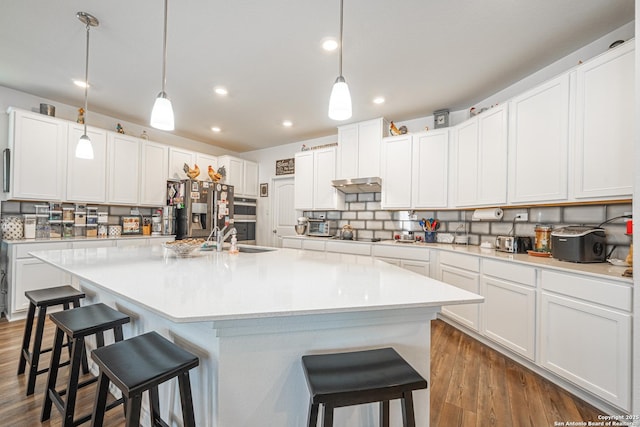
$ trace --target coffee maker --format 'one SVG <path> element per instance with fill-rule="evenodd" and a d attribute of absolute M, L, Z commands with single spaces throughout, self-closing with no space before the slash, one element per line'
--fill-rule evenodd
<path fill-rule="evenodd" d="M 212 209 L 213 205 L 210 198 L 210 193 L 214 184 L 210 182 L 186 179 L 178 181 L 167 181 L 167 206 L 173 206 L 175 209 L 175 221 L 176 227 L 175 231 L 176 239 L 193 238 L 207 238 L 212 229 L 213 219 Z"/>

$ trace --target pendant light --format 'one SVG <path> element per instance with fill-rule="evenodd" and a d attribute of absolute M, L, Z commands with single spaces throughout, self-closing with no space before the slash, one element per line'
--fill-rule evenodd
<path fill-rule="evenodd" d="M 351 98 L 348 86 L 342 74 L 343 35 L 343 0 L 340 0 L 340 29 L 339 62 L 339 75 L 334 84 L 330 97 L 328 115 L 332 120 L 344 120 L 349 119 L 352 115 L 352 107 Z"/>
<path fill-rule="evenodd" d="M 164 5 L 164 28 L 163 51 L 162 76 L 162 90 L 158 95 L 154 104 L 151 116 L 150 125 L 155 128 L 162 130 L 174 130 L 174 116 L 171 103 L 165 91 L 166 79 L 166 68 L 167 46 L 167 20 L 168 0 L 165 0 Z"/>
<path fill-rule="evenodd" d="M 86 27 L 86 50 L 85 73 L 85 98 L 84 109 L 85 113 L 84 124 L 84 131 L 78 142 L 75 152 L 75 157 L 83 159 L 94 159 L 94 154 L 92 144 L 90 139 L 87 134 L 87 123 L 88 101 L 88 89 L 89 85 L 88 76 L 89 54 L 89 37 L 90 27 L 97 27 L 99 23 L 98 19 L 91 15 L 85 12 L 77 12 L 76 16 Z"/>

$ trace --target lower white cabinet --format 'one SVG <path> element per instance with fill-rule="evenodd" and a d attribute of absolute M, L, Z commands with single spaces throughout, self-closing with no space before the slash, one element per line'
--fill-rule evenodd
<path fill-rule="evenodd" d="M 24 311 L 28 310 L 29 302 L 25 295 L 25 291 L 31 291 L 70 283 L 70 278 L 68 274 L 39 260 L 30 257 L 16 260 L 14 264 L 14 269 L 15 286 L 10 305 L 12 312 Z"/>
<path fill-rule="evenodd" d="M 439 280 L 462 289 L 478 294 L 480 294 L 480 280 L 479 267 L 480 261 L 478 257 L 451 253 L 442 251 L 439 255 Z M 475 331 L 479 331 L 479 304 L 463 304 L 465 305 L 445 306 L 442 307 L 442 313 L 461 324 Z"/>
<path fill-rule="evenodd" d="M 282 240 L 282 248 L 301 249 L 302 249 L 303 240 L 299 238 L 289 238 L 283 235 Z"/>
<path fill-rule="evenodd" d="M 430 277 L 430 251 L 422 247 L 410 247 L 382 245 L 372 245 L 372 255 L 377 259 L 417 273 L 425 276 Z"/>
<path fill-rule="evenodd" d="M 483 260 L 483 273 L 481 281 L 481 292 L 485 299 L 482 309 L 482 315 L 481 330 L 484 335 L 511 350 L 533 361 L 535 357 L 536 281 L 536 273 L 535 268 L 512 263 L 489 260 Z"/>
<path fill-rule="evenodd" d="M 631 345 L 631 288 L 620 284 L 573 275 L 543 271 L 541 283 L 540 338 L 540 364 L 545 368 L 617 406 L 630 411 Z"/>

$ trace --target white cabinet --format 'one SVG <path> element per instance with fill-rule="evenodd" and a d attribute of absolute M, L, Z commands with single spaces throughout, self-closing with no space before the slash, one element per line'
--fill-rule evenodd
<path fill-rule="evenodd" d="M 141 140 L 137 138 L 116 133 L 111 132 L 108 136 L 109 169 L 108 172 L 108 194 L 107 203 L 137 205 L 139 201 L 140 181 L 140 150 Z"/>
<path fill-rule="evenodd" d="M 170 147 L 169 150 L 168 175 L 168 179 L 181 180 L 188 178 L 184 170 L 185 162 L 189 167 L 193 168 L 196 163 L 196 153 L 185 149 L 174 147 Z M 202 179 L 201 174 L 206 174 L 206 170 L 201 170 L 197 179 Z"/>
<path fill-rule="evenodd" d="M 254 162 L 230 156 L 222 156 L 217 159 L 219 167 L 225 166 L 226 176 L 223 182 L 234 186 L 235 196 L 258 197 L 258 165 Z"/>
<path fill-rule="evenodd" d="M 412 135 L 412 145 L 413 159 L 411 188 L 412 194 L 412 200 L 411 207 L 417 209 L 424 208 L 428 209 L 439 208 L 446 208 L 448 204 L 449 140 L 449 131 L 445 129 L 431 131 L 423 133 Z"/>
<path fill-rule="evenodd" d="M 510 103 L 509 144 L 509 203 L 518 203 L 565 201 L 568 196 L 568 167 L 570 98 L 570 79 L 568 74 L 564 74 L 513 99 Z"/>
<path fill-rule="evenodd" d="M 301 238 L 296 238 L 284 236 L 282 238 L 282 248 L 301 249 L 302 249 L 303 239 Z"/>
<path fill-rule="evenodd" d="M 482 271 L 481 288 L 485 301 L 481 308 L 482 320 L 481 332 L 487 337 L 532 361 L 535 359 L 536 281 L 536 268 L 500 261 L 483 259 L 482 264 Z"/>
<path fill-rule="evenodd" d="M 374 245 L 372 247 L 372 255 L 377 259 L 417 273 L 425 276 L 430 277 L 430 254 L 429 250 L 423 247 L 394 246 L 386 245 Z"/>
<path fill-rule="evenodd" d="M 306 210 L 340 210 L 344 209 L 344 194 L 335 189 L 330 182 L 335 179 L 336 161 L 336 151 L 335 147 L 321 149 L 295 153 L 295 160 L 296 164 L 294 182 L 295 201 L 294 203 L 295 209 Z"/>
<path fill-rule="evenodd" d="M 601 199 L 620 197 L 631 198 L 633 193 L 634 149 L 633 145 L 636 113 L 634 99 L 634 77 L 635 73 L 634 54 L 635 41 L 631 40 L 583 64 L 576 69 L 576 107 L 574 195 L 576 199 L 596 198 Z"/>
<path fill-rule="evenodd" d="M 201 174 L 198 178 L 202 180 L 210 180 L 210 177 L 208 175 L 208 167 L 210 166 L 217 171 L 218 167 L 218 157 L 216 156 L 200 153 L 196 153 L 196 157 L 195 162 L 199 166 L 201 170 Z"/>
<path fill-rule="evenodd" d="M 167 146 L 149 141 L 143 141 L 141 146 L 140 165 L 140 205 L 158 207 L 166 205 L 166 187 L 168 164 L 168 156 L 169 148 Z"/>
<path fill-rule="evenodd" d="M 87 134 L 91 141 L 94 155 L 94 159 L 80 159 L 75 156 L 76 147 L 80 138 L 84 133 L 84 125 L 76 124 L 70 124 L 68 134 L 67 167 L 66 192 L 65 200 L 72 202 L 87 202 L 102 203 L 106 202 L 107 180 L 107 131 L 87 126 Z"/>
<path fill-rule="evenodd" d="M 9 199 L 40 200 L 63 200 L 66 176 L 67 146 L 67 133 L 68 127 L 66 122 L 44 115 L 14 109 L 10 109 L 8 145 L 10 149 L 10 178 Z"/>
<path fill-rule="evenodd" d="M 507 187 L 507 127 L 508 121 L 506 104 L 491 109 L 455 127 L 456 141 L 453 159 L 455 175 L 454 181 L 456 198 L 455 205 L 460 207 L 469 206 L 498 205 L 506 203 Z"/>
<path fill-rule="evenodd" d="M 382 184 L 381 205 L 382 209 L 405 209 L 411 207 L 412 154 L 412 136 L 405 133 L 405 135 L 383 138 L 381 149 L 381 174 Z"/>
<path fill-rule="evenodd" d="M 540 340 L 540 363 L 545 368 L 619 407 L 630 411 L 631 375 L 631 287 L 608 281 L 549 271 L 542 271 L 541 281 Z"/>
<path fill-rule="evenodd" d="M 380 176 L 380 145 L 387 123 L 383 118 L 371 120 L 338 127 L 338 134 L 337 167 L 336 179 L 340 179 L 372 177 Z"/>
<path fill-rule="evenodd" d="M 480 294 L 479 265 L 479 257 L 458 254 L 442 251 L 439 255 L 438 276 L 441 281 L 476 294 Z M 479 331 L 479 304 L 466 304 L 464 305 L 442 306 L 442 314 L 475 331 Z"/>

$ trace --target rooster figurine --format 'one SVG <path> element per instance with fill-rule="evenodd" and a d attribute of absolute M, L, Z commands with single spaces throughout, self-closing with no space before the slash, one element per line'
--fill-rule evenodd
<path fill-rule="evenodd" d="M 194 169 L 190 168 L 188 164 L 186 163 L 185 162 L 183 169 L 186 174 L 190 179 L 194 180 L 199 176 L 200 172 L 200 170 L 197 164 L 194 164 Z"/>
<path fill-rule="evenodd" d="M 214 170 L 210 164 L 208 167 L 208 174 L 212 181 L 216 182 L 217 183 L 221 178 L 222 180 L 222 175 Z"/>
<path fill-rule="evenodd" d="M 401 132 L 391 120 L 389 130 L 391 136 L 401 135 Z"/>

